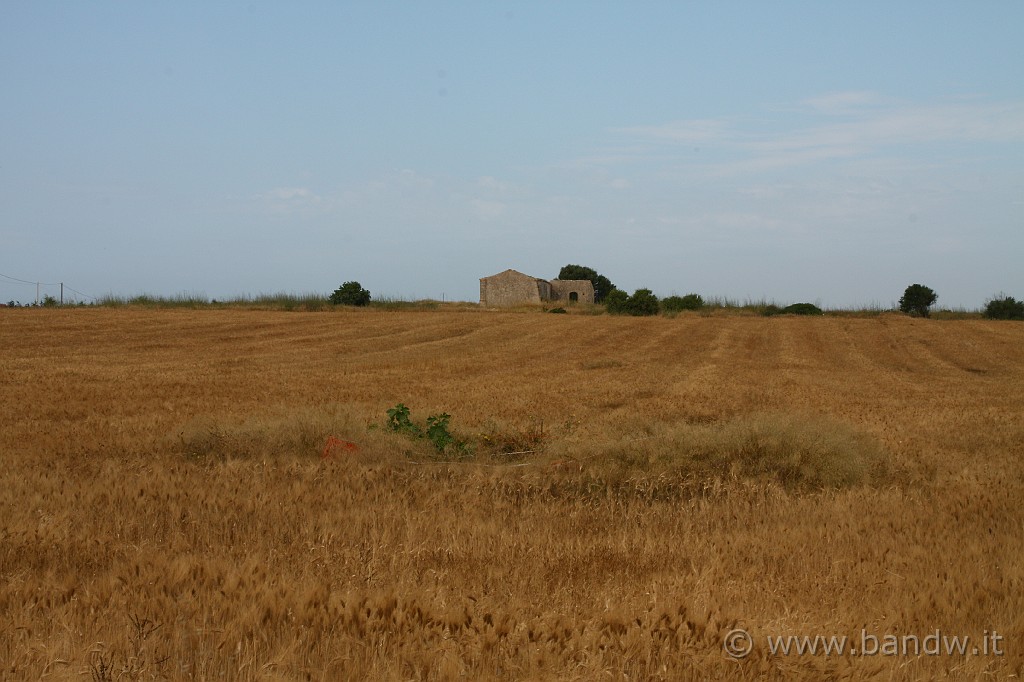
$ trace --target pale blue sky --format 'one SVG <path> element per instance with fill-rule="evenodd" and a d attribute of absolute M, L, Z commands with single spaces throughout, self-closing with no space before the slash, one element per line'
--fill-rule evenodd
<path fill-rule="evenodd" d="M 198 292 L 217 297 L 281 291 L 326 293 L 353 278 L 378 295 L 476 300 L 479 278 L 510 267 L 549 278 L 568 262 L 591 265 L 627 290 L 811 302 L 833 307 L 893 303 L 909 283 L 922 282 L 939 292 L 939 306 L 977 307 L 998 291 L 1024 298 L 1024 2 L 409 2 L 169 3 L 2 1 L 0 28 L 0 273 L 32 281 L 62 282 L 91 295 Z M 35 288 L 0 278 L 0 300 L 33 300 Z"/>

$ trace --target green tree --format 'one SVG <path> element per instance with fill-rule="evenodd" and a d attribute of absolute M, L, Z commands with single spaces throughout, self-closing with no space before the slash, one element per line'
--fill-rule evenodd
<path fill-rule="evenodd" d="M 626 292 L 618 289 L 613 289 L 606 297 L 604 301 L 608 312 L 612 314 L 624 314 L 630 297 Z"/>
<path fill-rule="evenodd" d="M 330 298 L 330 302 L 335 305 L 365 306 L 371 301 L 371 296 L 370 292 L 362 287 L 359 282 L 351 281 L 345 283 L 331 294 Z"/>
<path fill-rule="evenodd" d="M 989 319 L 1020 320 L 1024 320 L 1024 301 L 1017 301 L 1012 297 L 1002 294 L 987 302 L 984 311 L 984 316 Z"/>
<path fill-rule="evenodd" d="M 667 312 L 676 312 L 684 310 L 698 310 L 704 306 L 704 300 L 699 294 L 688 294 L 681 297 L 677 295 L 667 297 L 661 300 L 661 308 Z"/>
<path fill-rule="evenodd" d="M 558 277 L 561 280 L 589 280 L 593 284 L 595 292 L 595 302 L 603 302 L 608 295 L 616 289 L 615 285 L 606 277 L 600 274 L 592 268 L 584 266 L 570 264 L 561 268 Z"/>
<path fill-rule="evenodd" d="M 636 316 L 646 316 L 657 315 L 660 309 L 658 298 L 653 293 L 650 289 L 643 288 L 637 290 L 629 298 L 626 304 L 626 312 L 631 315 Z"/>
<path fill-rule="evenodd" d="M 899 307 L 902 312 L 910 315 L 923 317 L 927 318 L 929 316 L 930 308 L 938 298 L 937 294 L 929 287 L 919 284 L 913 284 L 907 287 L 899 302 Z"/>

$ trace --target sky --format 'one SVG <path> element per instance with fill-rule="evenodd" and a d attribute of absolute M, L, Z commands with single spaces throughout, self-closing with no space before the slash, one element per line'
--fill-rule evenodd
<path fill-rule="evenodd" d="M 646 286 L 660 296 L 691 293 L 742 301 L 809 302 L 830 308 L 893 305 L 911 282 L 936 290 L 940 307 L 977 309 L 999 292 L 1024 299 L 1024 1 L 709 2 L 107 2 L 2 0 L 0 62 L 0 300 L 34 301 L 37 282 L 66 284 L 66 297 L 201 294 L 217 299 L 277 292 L 326 294 L 354 279 L 378 297 L 478 300 L 478 279 L 511 268 L 549 279 L 568 263 L 591 266 L 627 292 Z"/>

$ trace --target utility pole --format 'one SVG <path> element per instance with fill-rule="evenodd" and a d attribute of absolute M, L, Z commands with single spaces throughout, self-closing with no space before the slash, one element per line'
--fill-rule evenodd
<path fill-rule="evenodd" d="M 40 284 L 38 281 L 36 284 L 36 305 L 38 308 L 40 301 Z"/>
<path fill-rule="evenodd" d="M 60 305 L 64 305 L 64 286 L 62 281 L 60 284 Z"/>

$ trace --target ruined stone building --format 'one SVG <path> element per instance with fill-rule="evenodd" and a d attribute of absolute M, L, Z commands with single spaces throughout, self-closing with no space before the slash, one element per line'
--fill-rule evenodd
<path fill-rule="evenodd" d="M 546 280 L 530 276 L 515 270 L 510 269 L 500 273 L 480 279 L 480 305 L 485 306 L 511 306 L 532 303 L 536 304 L 555 301 L 572 304 L 577 302 L 594 303 L 594 286 L 589 280 Z"/>

